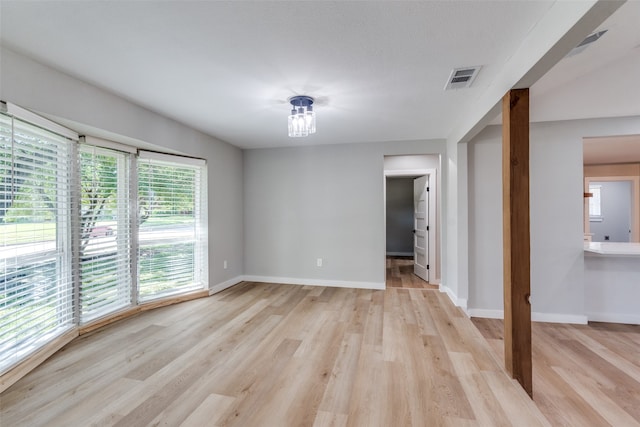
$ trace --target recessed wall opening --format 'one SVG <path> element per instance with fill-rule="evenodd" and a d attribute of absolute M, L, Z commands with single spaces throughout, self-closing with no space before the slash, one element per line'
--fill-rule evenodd
<path fill-rule="evenodd" d="M 589 321 L 640 324 L 640 319 L 637 314 L 637 301 L 640 296 L 640 291 L 637 286 L 640 275 L 638 260 L 640 253 L 640 135 L 626 135 L 591 138 L 583 138 L 584 192 L 584 276 L 585 308 Z"/>
<path fill-rule="evenodd" d="M 584 189 L 584 241 L 589 242 L 616 242 L 621 243 L 640 242 L 640 135 L 583 138 Z"/>

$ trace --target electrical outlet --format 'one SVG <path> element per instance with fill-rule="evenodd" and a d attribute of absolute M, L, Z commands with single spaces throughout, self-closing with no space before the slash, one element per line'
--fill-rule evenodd
<path fill-rule="evenodd" d="M 223 268 L 226 269 L 227 269 L 227 260 L 224 260 L 223 263 Z"/>
<path fill-rule="evenodd" d="M 323 259 L 321 258 L 317 258 L 317 267 L 322 267 L 323 265 Z"/>

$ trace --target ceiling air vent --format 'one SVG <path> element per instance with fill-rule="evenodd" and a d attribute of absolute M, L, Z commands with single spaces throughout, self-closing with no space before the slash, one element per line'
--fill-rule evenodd
<path fill-rule="evenodd" d="M 588 36 L 580 43 L 565 56 L 570 57 L 580 53 L 584 50 L 590 45 L 601 38 L 608 30 L 603 30 L 594 33 Z"/>
<path fill-rule="evenodd" d="M 457 89 L 470 87 L 477 75 L 481 67 L 477 66 L 475 67 L 468 67 L 453 69 L 450 75 L 446 85 L 445 90 Z"/>

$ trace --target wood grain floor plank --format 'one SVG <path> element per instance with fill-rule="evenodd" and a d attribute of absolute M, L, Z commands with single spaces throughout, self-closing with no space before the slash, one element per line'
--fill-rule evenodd
<path fill-rule="evenodd" d="M 640 426 L 640 423 L 618 406 L 616 402 L 601 394 L 594 391 L 597 387 L 592 379 L 576 373 L 567 371 L 561 368 L 555 368 L 556 373 L 565 380 L 579 394 L 612 426 L 628 426 L 626 427 Z"/>
<path fill-rule="evenodd" d="M 386 383 L 387 379 L 384 370 L 384 364 L 382 352 L 378 346 L 363 344 L 358 360 L 356 373 L 348 406 L 349 408 L 349 413 L 347 421 L 348 426 L 358 426 L 375 425 L 380 422 L 380 408 L 374 404 L 381 401 L 379 399 L 386 397 Z"/>
<path fill-rule="evenodd" d="M 425 281 L 414 274 L 414 261 L 413 257 L 393 256 L 387 256 L 386 261 L 386 288 L 423 289 L 438 289 L 438 285 L 431 284 Z"/>
<path fill-rule="evenodd" d="M 371 303 L 368 310 L 363 331 L 363 339 L 365 344 L 376 346 L 382 349 L 383 331 L 384 307 L 384 291 L 373 291 L 371 297 Z"/>
<path fill-rule="evenodd" d="M 357 365 L 363 341 L 363 337 L 358 334 L 345 334 L 340 345 L 339 353 L 336 358 L 330 374 L 329 380 L 325 389 L 319 410 L 327 414 L 343 414 L 345 422 L 349 411 L 349 399 L 351 395 L 355 377 L 357 370 Z M 335 418 L 331 415 L 330 419 Z"/>
<path fill-rule="evenodd" d="M 344 414 L 339 414 L 323 411 L 318 411 L 317 415 L 314 421 L 313 427 L 346 427 L 347 421 L 348 416 Z"/>
<path fill-rule="evenodd" d="M 265 406 L 262 402 L 268 399 L 281 377 L 281 373 L 291 362 L 294 354 L 300 344 L 300 340 L 287 339 L 283 340 L 272 355 L 262 362 L 262 366 L 258 366 L 260 375 L 249 386 L 245 388 L 236 396 L 236 400 L 225 413 L 221 417 L 219 422 L 223 425 L 235 425 L 239 426 L 258 425 L 261 424 L 249 424 L 249 420 L 255 416 L 256 412 Z M 263 420 L 257 422 L 264 422 Z"/>
<path fill-rule="evenodd" d="M 339 350 L 346 325 L 342 323 L 333 321 L 327 321 L 314 337 L 308 337 L 307 339 L 316 343 L 311 352 L 301 357 L 295 352 L 290 362 L 282 371 L 276 385 L 254 416 L 248 420 L 248 425 L 259 425 L 261 420 L 268 419 L 275 425 L 286 425 L 294 418 L 299 425 L 312 425 L 320 404 Z M 314 387 L 309 387 L 309 380 L 313 381 Z"/>
<path fill-rule="evenodd" d="M 435 388 L 434 399 L 438 400 L 440 411 L 445 418 L 450 417 L 467 419 L 471 420 L 474 419 L 474 414 L 467 397 L 461 384 L 455 373 L 451 360 L 441 340 L 437 337 L 423 335 L 422 338 L 424 349 L 427 353 L 427 359 L 435 373 L 431 375 L 433 378 Z"/>
<path fill-rule="evenodd" d="M 104 426 L 185 425 L 242 426 L 367 426 L 510 425 L 516 412 L 525 420 L 540 420 L 538 407 L 520 399 L 518 386 L 510 381 L 491 353 L 489 345 L 466 317 L 441 293 L 435 290 L 398 288 L 381 291 L 272 284 L 243 283 L 211 297 L 149 311 L 81 337 L 0 395 L 0 425 L 15 426 L 99 425 Z"/>
<path fill-rule="evenodd" d="M 557 374 L 552 367 L 544 365 L 539 365 L 534 367 L 534 401 L 548 419 L 553 421 L 554 425 L 581 426 L 590 426 L 588 425 L 601 426 L 607 424 L 606 420 L 596 411 L 567 383 L 561 378 Z"/>
<path fill-rule="evenodd" d="M 450 352 L 449 356 L 456 372 L 457 376 L 466 395 L 473 412 L 480 425 L 506 426 L 511 425 L 502 406 L 495 398 L 495 396 L 485 381 L 478 367 L 475 363 L 471 354 L 460 352 Z"/>
<path fill-rule="evenodd" d="M 424 291 L 413 289 L 408 291 L 411 298 L 411 304 L 414 310 L 416 317 L 416 321 L 422 335 L 437 336 L 438 332 L 433 319 L 429 311 L 428 305 L 428 301 L 426 301 Z"/>
<path fill-rule="evenodd" d="M 242 335 L 236 342 L 235 347 L 226 352 L 218 352 L 218 356 L 223 353 L 227 357 L 215 360 L 207 371 L 202 371 L 198 378 L 190 383 L 189 387 L 181 394 L 174 394 L 175 397 L 148 425 L 179 425 L 187 419 L 193 411 L 197 410 L 198 406 L 203 399 L 207 399 L 213 389 L 212 378 L 219 378 L 240 362 L 245 354 L 255 347 L 281 320 L 281 316 L 270 315 L 267 309 L 264 313 L 260 313 L 252 318 L 251 322 L 255 322 L 255 327 L 251 327 L 250 321 L 245 323 L 246 326 L 239 331 Z"/>
<path fill-rule="evenodd" d="M 211 394 L 190 414 L 188 418 L 183 421 L 180 425 L 180 427 L 198 427 L 207 426 L 216 427 L 221 425 L 218 422 L 218 417 L 234 403 L 235 399 L 234 397 L 212 394 Z"/>
<path fill-rule="evenodd" d="M 612 347 L 619 350 L 618 352 L 607 347 L 601 343 L 587 335 L 583 330 L 576 330 L 574 338 L 597 355 L 611 364 L 615 368 L 620 370 L 632 378 L 636 382 L 640 385 L 640 353 L 637 346 L 635 348 L 626 346 L 627 342 L 617 339 Z M 610 343 L 605 334 L 605 343 Z"/>
<path fill-rule="evenodd" d="M 225 324 L 217 331 L 211 334 L 209 340 L 203 340 L 191 347 L 171 364 L 164 367 L 155 373 L 146 381 L 142 387 L 144 399 L 138 400 L 139 404 L 133 407 L 136 402 L 130 402 L 126 412 L 126 416 L 115 425 L 119 426 L 146 425 L 175 398 L 180 396 L 205 373 L 211 369 L 217 370 L 224 361 L 224 356 L 228 354 L 255 330 L 247 326 L 253 323 L 258 327 L 263 324 L 261 315 L 266 315 L 262 311 L 268 304 L 268 300 L 259 300 L 238 316 L 239 322 Z"/>
<path fill-rule="evenodd" d="M 640 421 L 640 386 L 638 364 L 640 357 L 640 329 L 635 325 L 626 325 L 597 323 L 586 325 L 576 325 L 533 323 L 533 342 L 534 401 L 550 422 L 554 425 L 602 426 L 607 425 L 638 425 Z M 493 319 L 472 319 L 474 323 L 490 343 L 496 359 L 500 360 L 503 346 L 501 331 L 502 321 Z"/>
<path fill-rule="evenodd" d="M 535 405 L 528 395 L 525 395 L 524 390 L 514 393 L 509 391 L 509 384 L 514 384 L 515 381 L 507 377 L 501 372 L 492 372 L 484 371 L 482 375 L 498 401 L 503 402 L 502 408 L 507 416 L 512 425 L 520 425 L 531 426 L 538 425 L 551 427 L 551 425 L 543 415 L 532 409 Z M 529 406 L 532 410 L 530 411 L 522 411 L 522 405 Z M 519 398 L 519 402 L 514 399 L 514 397 Z"/>

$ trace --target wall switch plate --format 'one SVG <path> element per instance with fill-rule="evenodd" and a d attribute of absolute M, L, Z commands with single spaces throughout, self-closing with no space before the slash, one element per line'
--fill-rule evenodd
<path fill-rule="evenodd" d="M 317 267 L 322 267 L 323 263 L 323 259 L 321 258 L 317 258 Z"/>
<path fill-rule="evenodd" d="M 223 268 L 226 269 L 227 269 L 227 260 L 224 260 L 223 263 Z"/>

